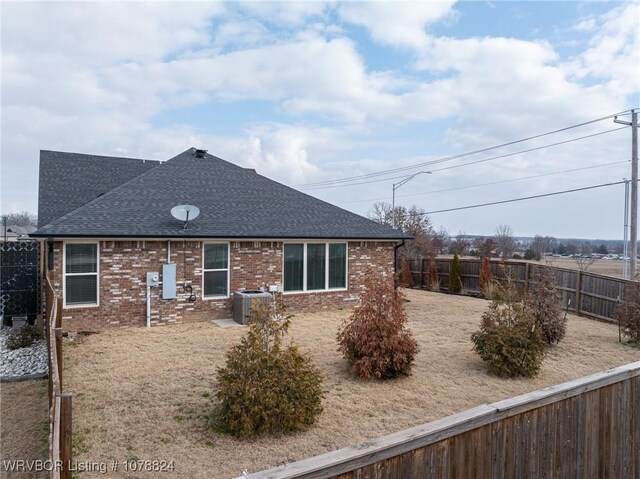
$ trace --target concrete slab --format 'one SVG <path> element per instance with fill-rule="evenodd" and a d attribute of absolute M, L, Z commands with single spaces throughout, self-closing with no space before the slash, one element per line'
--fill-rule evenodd
<path fill-rule="evenodd" d="M 222 328 L 236 327 L 240 327 L 245 326 L 236 322 L 232 319 L 221 319 L 217 320 L 213 320 L 213 323 Z"/>

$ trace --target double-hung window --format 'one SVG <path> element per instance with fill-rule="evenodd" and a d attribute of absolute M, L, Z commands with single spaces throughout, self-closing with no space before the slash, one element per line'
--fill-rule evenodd
<path fill-rule="evenodd" d="M 90 306 L 98 304 L 98 243 L 65 243 L 64 250 L 64 291 L 65 305 L 70 306 Z"/>
<path fill-rule="evenodd" d="M 205 243 L 203 254 L 203 295 L 205 298 L 228 297 L 229 281 L 229 270 L 228 266 L 229 260 L 229 253 L 228 244 L 224 243 Z"/>
<path fill-rule="evenodd" d="M 345 289 L 347 285 L 347 243 L 285 243 L 284 248 L 284 266 L 283 279 L 285 292 L 304 291 L 314 291 L 336 289 Z"/>

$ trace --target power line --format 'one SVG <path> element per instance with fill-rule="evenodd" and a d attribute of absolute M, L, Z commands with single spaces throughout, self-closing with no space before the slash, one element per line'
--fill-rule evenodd
<path fill-rule="evenodd" d="M 402 198 L 454 191 L 507 183 L 518 181 L 551 176 L 560 174 L 571 173 L 584 170 L 592 169 L 621 164 L 628 163 L 628 160 L 607 163 L 560 171 L 546 173 L 522 177 L 508 179 L 485 183 L 455 187 L 418 193 L 407 194 L 403 195 L 398 195 L 397 198 Z M 381 197 L 377 198 L 374 198 L 341 202 L 338 204 L 344 204 L 377 201 L 388 199 L 386 197 Z"/>
<path fill-rule="evenodd" d="M 573 189 L 543 194 L 498 201 L 486 203 L 453 208 L 420 213 L 420 215 L 426 215 L 447 212 L 463 210 L 501 204 L 516 202 L 533 199 L 546 197 L 582 191 L 605 187 L 607 187 L 625 183 L 625 181 L 617 181 L 619 182 L 608 183 Z"/>
<path fill-rule="evenodd" d="M 395 168 L 374 173 L 323 181 L 294 185 L 294 187 L 300 188 L 352 181 L 354 180 L 382 176 L 392 173 L 414 169 L 420 167 L 426 166 L 485 152 L 504 147 L 528 141 L 550 135 L 566 131 L 598 122 L 610 119 L 616 116 L 620 116 L 633 110 L 629 109 L 623 111 L 562 128 L 551 131 L 496 145 L 468 152 L 441 158 L 439 159 L 404 167 Z"/>
<path fill-rule="evenodd" d="M 623 127 L 615 128 L 591 134 L 541 146 L 527 149 L 505 154 L 482 159 L 471 162 L 440 168 L 430 170 L 431 172 L 435 172 L 458 168 L 509 157 L 553 147 L 562 145 L 590 138 L 618 131 L 627 128 L 626 126 Z M 318 186 L 304 187 L 299 189 L 306 190 L 310 190 L 336 188 L 342 187 L 355 186 L 379 182 L 383 182 L 404 177 L 405 176 L 396 176 L 379 179 L 350 183 L 345 183 L 336 185 Z"/>

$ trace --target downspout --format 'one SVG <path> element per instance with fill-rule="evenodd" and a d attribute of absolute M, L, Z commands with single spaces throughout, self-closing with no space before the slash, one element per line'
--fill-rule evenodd
<path fill-rule="evenodd" d="M 399 286 L 399 279 L 397 275 L 399 271 L 398 264 L 398 249 L 403 246 L 405 245 L 405 240 L 403 239 L 400 244 L 395 245 L 394 248 L 394 262 L 395 288 L 397 289 Z"/>

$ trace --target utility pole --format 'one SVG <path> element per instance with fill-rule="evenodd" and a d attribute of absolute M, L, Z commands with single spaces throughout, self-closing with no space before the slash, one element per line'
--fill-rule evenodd
<path fill-rule="evenodd" d="M 631 126 L 632 132 L 632 155 L 631 162 L 632 170 L 631 181 L 630 234 L 630 246 L 629 250 L 630 258 L 630 263 L 629 274 L 631 279 L 635 278 L 637 267 L 637 244 L 638 238 L 637 234 L 638 210 L 638 141 L 637 130 L 638 126 L 637 119 L 637 112 L 632 109 L 632 122 L 627 122 L 619 120 L 615 116 L 614 122 Z"/>

